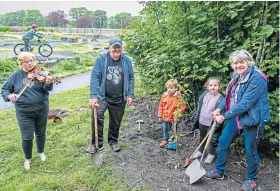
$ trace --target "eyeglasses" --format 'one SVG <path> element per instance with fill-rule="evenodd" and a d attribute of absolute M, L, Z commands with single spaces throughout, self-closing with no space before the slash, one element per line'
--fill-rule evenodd
<path fill-rule="evenodd" d="M 26 61 L 21 61 L 21 64 L 25 63 L 26 64 L 33 63 L 34 61 L 35 60 L 31 59 Z"/>

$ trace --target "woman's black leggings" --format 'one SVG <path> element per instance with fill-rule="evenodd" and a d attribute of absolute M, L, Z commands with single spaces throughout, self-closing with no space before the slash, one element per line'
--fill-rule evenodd
<path fill-rule="evenodd" d="M 26 159 L 31 159 L 32 157 L 32 148 L 34 136 L 34 133 L 36 138 L 37 152 L 40 153 L 44 152 L 44 149 L 46 137 L 46 130 L 48 115 L 49 108 L 47 107 L 40 110 L 35 111 L 31 112 L 31 111 L 26 112 L 20 111 L 16 111 L 16 115 L 21 134 L 22 140 L 22 146 L 25 156 Z"/>

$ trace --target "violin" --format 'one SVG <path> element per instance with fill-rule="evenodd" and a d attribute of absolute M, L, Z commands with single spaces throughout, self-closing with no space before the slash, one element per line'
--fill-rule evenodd
<path fill-rule="evenodd" d="M 23 86 L 17 95 L 17 97 L 15 101 L 20 97 L 27 87 L 28 87 L 32 80 L 36 79 L 40 81 L 41 82 L 46 82 L 46 77 L 51 75 L 51 73 L 47 71 L 42 70 L 42 68 L 46 63 L 48 61 L 49 57 L 48 56 L 44 63 L 39 66 L 41 67 L 36 66 L 29 72 L 28 73 L 28 79 L 29 79 L 27 83 Z M 52 78 L 53 83 L 58 84 L 56 83 L 61 83 L 60 79 L 56 77 L 54 78 Z"/>
<path fill-rule="evenodd" d="M 46 78 L 47 76 L 51 76 L 51 73 L 48 71 L 44 70 L 41 68 L 37 66 L 35 66 L 32 70 L 28 72 L 28 76 L 27 74 L 28 79 L 35 79 L 41 82 L 46 82 Z M 61 83 L 61 82 L 60 78 L 54 77 L 52 77 L 54 85 L 55 84 Z"/>

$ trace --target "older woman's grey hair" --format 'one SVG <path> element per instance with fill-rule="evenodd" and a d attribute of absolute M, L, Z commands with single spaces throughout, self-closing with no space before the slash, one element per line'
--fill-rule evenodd
<path fill-rule="evenodd" d="M 230 63 L 233 64 L 240 61 L 245 60 L 247 61 L 249 66 L 251 66 L 255 64 L 255 63 L 252 56 L 248 51 L 244 50 L 237 50 L 233 52 L 232 52 L 229 58 Z"/>

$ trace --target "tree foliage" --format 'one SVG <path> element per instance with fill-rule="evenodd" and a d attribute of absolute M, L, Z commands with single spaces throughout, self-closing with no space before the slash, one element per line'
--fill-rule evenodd
<path fill-rule="evenodd" d="M 67 19 L 67 15 L 66 15 L 63 10 L 58 10 L 54 12 L 50 12 L 48 16 L 47 17 L 47 22 L 48 26 L 55 27 L 62 27 L 66 26 L 66 24 L 70 21 Z"/>
<path fill-rule="evenodd" d="M 23 19 L 23 26 L 27 26 L 31 25 L 35 23 L 40 26 L 45 26 L 45 20 L 44 16 L 39 12 L 41 11 L 35 10 L 27 10 L 25 14 L 25 17 Z"/>
<path fill-rule="evenodd" d="M 79 28 L 90 28 L 92 25 L 92 17 L 91 19 L 88 15 L 85 15 L 81 16 L 77 22 L 76 27 Z"/>
<path fill-rule="evenodd" d="M 25 11 L 21 10 L 21 11 L 12 12 L 1 15 L 0 19 L 0 23 L 5 26 L 29 26 L 35 23 L 41 26 L 45 26 L 45 19 L 43 15 L 37 10 L 29 10 Z"/>
<path fill-rule="evenodd" d="M 102 10 L 97 10 L 95 11 L 94 11 L 92 16 L 93 22 L 93 27 L 96 28 L 103 28 L 107 26 L 107 19 L 106 12 Z"/>
<path fill-rule="evenodd" d="M 269 97 L 271 105 L 272 120 L 266 128 L 266 134 L 265 139 L 270 145 L 273 152 L 277 151 L 279 140 L 279 116 L 278 111 L 279 105 L 277 95 L 279 68 L 278 64 L 279 58 L 278 45 L 279 39 L 279 30 L 278 26 L 279 14 L 279 2 L 256 2 L 250 1 L 224 2 L 220 1 L 198 2 L 183 1 L 171 2 L 141 2 L 146 5 L 138 19 L 131 23 L 128 30 L 121 36 L 125 39 L 126 45 L 125 50 L 132 56 L 135 61 L 135 66 L 139 72 L 143 75 L 143 81 L 156 93 L 163 92 L 164 84 L 170 77 L 177 78 L 180 83 L 180 89 L 183 93 L 191 108 L 195 108 L 197 98 L 203 89 L 203 85 L 208 76 L 219 76 L 222 82 L 224 91 L 232 72 L 228 59 L 231 52 L 238 49 L 246 49 L 252 54 L 256 61 L 258 67 L 270 76 Z"/>
<path fill-rule="evenodd" d="M 90 28 L 112 28 L 116 29 L 123 28 L 127 27 L 131 21 L 135 19 L 130 13 L 123 12 L 111 17 L 108 21 L 108 19 L 106 11 L 102 10 L 91 11 L 84 7 L 77 8 L 71 8 L 69 12 L 69 21 L 68 16 L 64 11 L 60 10 L 50 12 L 45 18 L 38 10 L 25 10 L 27 11 L 22 10 L 20 11 L 7 13 L 3 15 L 0 15 L 0 26 L 29 26 L 34 23 L 40 26 L 40 27 L 44 26 L 55 27 L 64 27 L 71 26 L 69 27 Z"/>
<path fill-rule="evenodd" d="M 126 28 L 132 19 L 132 15 L 129 13 L 123 12 L 118 14 L 115 16 L 115 20 L 121 25 L 117 28 Z"/>
<path fill-rule="evenodd" d="M 81 7 L 77 8 L 71 8 L 69 12 L 69 16 L 71 17 L 71 20 L 76 21 L 82 16 L 87 14 L 88 12 L 88 10 L 84 7 Z"/>

